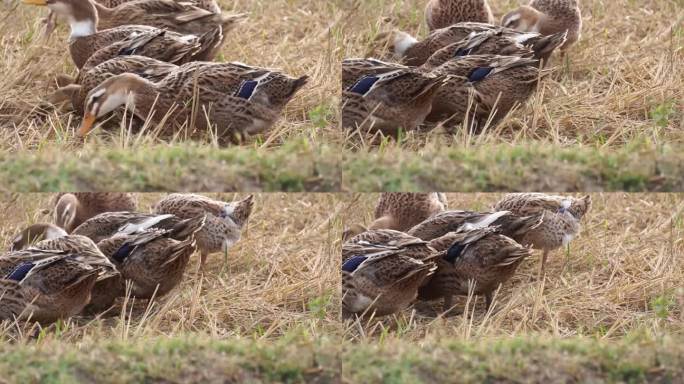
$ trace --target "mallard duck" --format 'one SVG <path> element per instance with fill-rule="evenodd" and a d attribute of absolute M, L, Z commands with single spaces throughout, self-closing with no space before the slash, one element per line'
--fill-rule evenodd
<path fill-rule="evenodd" d="M 591 196 L 587 195 L 581 198 L 548 195 L 539 193 L 519 193 L 506 195 L 495 205 L 495 209 L 507 209 L 514 213 L 524 215 L 543 213 L 543 219 L 541 224 L 526 233 L 519 241 L 522 245 L 529 245 L 537 249 L 543 250 L 543 254 L 539 274 L 544 275 L 548 254 L 552 251 L 559 248 L 568 246 L 573 239 L 579 234 L 581 228 L 580 221 L 590 209 L 592 204 Z"/>
<path fill-rule="evenodd" d="M 349 318 L 355 315 L 364 316 L 383 316 L 399 312 L 406 308 L 415 301 L 419 289 L 434 272 L 437 266 L 430 260 L 423 261 L 402 255 L 407 249 L 387 246 L 370 245 L 357 247 L 355 255 L 343 263 L 342 267 L 343 299 L 343 318 Z"/>
<path fill-rule="evenodd" d="M 54 210 L 54 220 L 57 225 L 70 233 L 77 227 L 88 219 L 105 212 L 130 211 L 135 211 L 137 208 L 137 199 L 135 195 L 130 193 L 98 192 L 81 192 L 77 193 L 66 193 L 60 194 L 55 197 Z"/>
<path fill-rule="evenodd" d="M 0 279 L 0 321 L 5 320 L 14 320 L 22 317 L 23 316 L 28 305 L 24 292 L 19 283 L 15 281 L 3 279 Z"/>
<path fill-rule="evenodd" d="M 397 30 L 393 30 L 388 32 L 382 32 L 375 38 L 373 51 L 378 50 L 383 51 L 387 49 L 393 54 L 395 58 L 401 60 L 402 64 L 410 66 L 419 66 L 423 64 L 437 51 L 451 44 L 459 42 L 473 33 L 478 33 L 502 28 L 494 25 L 482 23 L 469 23 L 461 23 L 433 31 L 426 37 L 420 41 L 411 35 L 405 32 Z M 516 34 L 520 34 L 519 32 L 511 31 Z"/>
<path fill-rule="evenodd" d="M 452 210 L 438 213 L 421 223 L 410 229 L 407 233 L 423 240 L 430 241 L 443 236 L 451 232 L 457 232 L 489 227 L 495 227 L 499 228 L 499 233 L 516 240 L 520 239 L 531 230 L 540 225 L 544 217 L 544 213 L 538 213 L 526 216 L 516 214 L 509 211 L 487 212 L 482 213 L 480 212 Z"/>
<path fill-rule="evenodd" d="M 447 79 L 437 92 L 434 98 L 430 114 L 426 117 L 426 121 L 442 124 L 451 133 L 456 125 L 463 123 L 470 132 L 479 132 L 488 124 L 494 125 L 516 106 L 525 102 L 535 92 L 538 82 L 546 72 L 539 70 L 539 61 L 535 59 L 510 56 L 473 55 L 451 60 L 432 70 L 433 75 L 448 75 Z"/>
<path fill-rule="evenodd" d="M 285 106 L 308 81 L 308 76 L 295 78 L 273 70 L 264 71 L 257 77 L 235 77 L 235 67 L 255 74 L 251 67 L 235 63 L 190 63 L 173 71 L 159 82 L 154 83 L 135 74 L 127 73 L 111 77 L 89 92 L 86 101 L 83 122 L 78 131 L 79 137 L 85 137 L 92 129 L 96 120 L 124 105 L 132 106 L 134 114 L 142 120 L 148 120 L 161 127 L 160 134 L 167 137 L 177 134 L 176 127 L 186 127 L 192 137 L 210 130 L 215 133 L 220 144 L 239 142 L 248 136 L 263 133 L 269 130 L 277 120 Z"/>
<path fill-rule="evenodd" d="M 444 297 L 444 312 L 451 311 L 453 295 L 468 295 L 472 286 L 474 295 L 484 295 L 486 300 L 486 308 L 489 309 L 492 303 L 492 293 L 502 284 L 511 278 L 522 261 L 531 255 L 531 250 L 522 246 L 515 241 L 499 233 L 496 228 L 489 227 L 476 229 L 453 235 L 448 235 L 453 242 L 451 246 L 434 260 L 438 268 L 430 280 L 419 289 L 418 300 L 432 300 Z"/>
<path fill-rule="evenodd" d="M 139 48 L 136 52 L 137 54 L 171 62 L 175 58 L 183 58 L 187 60 L 212 60 L 223 40 L 222 28 L 218 26 L 211 31 L 199 36 L 193 35 L 184 35 L 174 32 L 161 30 L 153 27 L 137 25 L 129 25 L 97 31 L 98 20 L 97 9 L 91 1 L 73 0 L 24 0 L 25 3 L 32 5 L 48 6 L 51 10 L 67 19 L 71 27 L 71 35 L 69 41 L 69 50 L 72 58 L 77 68 L 81 69 L 89 58 L 100 49 L 128 38 L 135 37 L 141 34 L 148 34 L 154 37 L 153 39 Z M 192 52 L 191 56 L 186 54 Z"/>
<path fill-rule="evenodd" d="M 84 263 L 99 269 L 101 272 L 95 284 L 92 289 L 91 299 L 84 311 L 87 313 L 97 313 L 107 309 L 113 305 L 116 298 L 124 295 L 123 282 L 120 274 L 112 262 L 104 255 L 93 241 L 88 237 L 77 235 L 68 235 L 52 239 L 47 239 L 39 242 L 29 249 L 48 250 L 56 250 L 70 252 L 74 254 L 74 260 Z"/>
<path fill-rule="evenodd" d="M 524 5 L 504 16 L 501 24 L 505 27 L 521 31 L 539 32 L 543 35 L 549 35 L 567 32 L 567 41 L 560 47 L 562 55 L 574 44 L 580 39 L 582 24 L 582 18 L 578 0 L 532 0 L 529 5 Z"/>
<path fill-rule="evenodd" d="M 374 59 L 348 59 L 343 62 L 342 124 L 343 128 L 362 130 L 360 131 L 378 130 L 388 134 L 396 134 L 402 129 L 406 131 L 416 129 L 430 112 L 433 99 L 445 77 L 431 75 L 406 67 L 384 63 Z M 351 82 L 346 80 L 353 78 L 352 74 L 360 75 L 351 86 Z"/>
<path fill-rule="evenodd" d="M 446 210 L 446 198 L 444 194 L 440 193 L 382 193 L 376 206 L 375 211 L 375 221 L 368 227 L 371 229 L 392 229 L 405 232 L 435 214 Z"/>
<path fill-rule="evenodd" d="M 382 229 L 380 230 L 369 230 L 355 236 L 344 243 L 342 249 L 342 258 L 343 262 L 354 256 L 359 254 L 359 249 L 364 249 L 365 247 L 379 245 L 399 248 L 404 249 L 403 256 L 410 257 L 419 260 L 427 260 L 437 252 L 427 244 L 428 242 L 402 232 L 388 229 Z"/>
<path fill-rule="evenodd" d="M 29 249 L 22 251 L 14 252 L 0 256 L 0 275 L 5 276 L 5 280 L 13 281 L 19 284 L 29 305 L 24 312 L 25 316 L 36 322 L 47 323 L 77 315 L 84 309 L 91 299 L 91 292 L 101 273 L 101 269 L 78 260 L 78 254 L 66 251 L 46 251 L 35 249 Z"/>
<path fill-rule="evenodd" d="M 240 239 L 242 231 L 246 226 L 254 204 L 252 195 L 234 202 L 225 202 L 194 194 L 170 194 L 155 205 L 154 211 L 159 214 L 171 214 L 181 218 L 189 218 L 201 214 L 207 214 L 206 225 L 197 233 L 196 237 L 201 256 L 200 268 L 204 269 L 208 255 L 213 253 L 222 252 L 226 253 Z"/>
<path fill-rule="evenodd" d="M 63 229 L 53 224 L 41 223 L 34 224 L 26 228 L 13 238 L 10 250 L 13 251 L 18 251 L 27 248 L 37 242 L 44 240 L 53 239 L 67 235 L 67 232 Z"/>
<path fill-rule="evenodd" d="M 103 62 L 91 68 L 87 69 L 87 63 L 79 73 L 73 84 L 66 85 L 61 87 L 51 96 L 49 101 L 56 104 L 66 101 L 72 105 L 73 110 L 80 114 L 84 113 L 84 106 L 87 94 L 105 80 L 113 76 L 124 73 L 133 73 L 146 79 L 153 82 L 158 82 L 178 68 L 177 65 L 142 56 L 133 55 L 131 56 L 120 56 Z"/>
<path fill-rule="evenodd" d="M 119 234 L 103 240 L 97 244 L 100 249 L 116 266 L 121 273 L 124 279 L 132 281 L 132 295 L 137 298 L 149 299 L 161 297 L 167 294 L 181 282 L 183 274 L 191 256 L 197 249 L 195 238 L 196 233 L 205 225 L 205 215 L 202 214 L 190 219 L 180 221 L 170 229 L 148 229 L 128 234 Z"/>
<path fill-rule="evenodd" d="M 77 227 L 72 233 L 74 235 L 79 235 L 88 237 L 96 243 L 119 234 L 131 234 L 149 229 L 171 229 L 183 219 L 174 215 L 166 214 L 161 215 L 152 213 L 128 212 L 107 212 L 95 216 L 87 220 Z"/>
<path fill-rule="evenodd" d="M 451 26 L 458 23 L 467 22 L 494 23 L 494 18 L 490 7 L 487 0 L 430 0 L 427 5 L 425 12 L 426 20 L 429 30 L 432 31 Z"/>
<path fill-rule="evenodd" d="M 428 69 L 433 69 L 453 59 L 471 55 L 489 55 L 512 56 L 537 59 L 547 63 L 548 59 L 555 49 L 564 43 L 566 34 L 562 33 L 546 36 L 534 33 L 515 35 L 508 33 L 503 29 L 494 30 L 473 33 L 461 41 L 445 46 L 434 53 L 421 68 Z"/>

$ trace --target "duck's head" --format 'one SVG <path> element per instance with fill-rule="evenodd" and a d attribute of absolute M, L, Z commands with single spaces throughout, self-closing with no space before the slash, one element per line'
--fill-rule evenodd
<path fill-rule="evenodd" d="M 69 232 L 70 232 L 74 229 L 74 225 L 80 204 L 77 197 L 73 194 L 67 193 L 60 197 L 55 206 L 54 213 L 54 221 L 57 226 L 62 228 Z"/>
<path fill-rule="evenodd" d="M 503 27 L 509 28 L 523 32 L 540 32 L 540 25 L 543 19 L 543 14 L 530 6 L 524 5 L 504 16 L 501 23 Z"/>
<path fill-rule="evenodd" d="M 276 72 L 270 72 L 255 79 L 244 81 L 236 93 L 237 97 L 243 98 L 255 103 L 263 105 L 278 110 L 283 108 L 302 87 L 307 84 L 309 77 L 305 75 L 299 78 L 295 78 Z"/>
<path fill-rule="evenodd" d="M 24 4 L 38 6 L 44 6 L 48 8 L 57 15 L 66 19 L 69 23 L 71 27 L 71 37 L 79 37 L 92 35 L 96 32 L 96 28 L 98 21 L 97 10 L 94 4 L 89 0 L 23 0 Z"/>
<path fill-rule="evenodd" d="M 251 214 L 254 203 L 253 199 L 253 195 L 250 195 L 244 199 L 230 203 L 226 204 L 223 210 L 219 216 L 222 218 L 229 218 L 236 224 L 242 228 L 247 222 Z"/>
<path fill-rule="evenodd" d="M 591 209 L 592 203 L 592 199 L 590 195 L 587 195 L 579 199 L 576 199 L 568 209 L 576 218 L 580 219 Z"/>
<path fill-rule="evenodd" d="M 132 106 L 134 101 L 133 94 L 135 86 L 139 79 L 136 75 L 126 73 L 109 78 L 88 93 L 84 107 L 84 115 L 83 120 L 78 132 L 78 137 L 85 137 L 93 128 L 96 121 L 121 106 L 128 104 Z"/>
<path fill-rule="evenodd" d="M 13 251 L 18 251 L 26 248 L 39 241 L 55 239 L 67 235 L 66 231 L 56 225 L 44 223 L 38 223 L 40 224 L 35 224 L 28 227 L 23 230 L 13 239 L 11 249 Z"/>
<path fill-rule="evenodd" d="M 371 51 L 368 56 L 371 54 L 379 55 L 383 57 L 382 53 L 388 51 L 398 59 L 404 58 L 407 54 L 408 50 L 415 45 L 418 41 L 415 37 L 405 32 L 397 30 L 391 30 L 393 31 L 379 33 L 374 40 L 371 46 Z"/>

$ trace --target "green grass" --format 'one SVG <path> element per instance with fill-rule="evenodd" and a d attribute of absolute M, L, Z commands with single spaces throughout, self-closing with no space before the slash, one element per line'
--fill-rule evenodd
<path fill-rule="evenodd" d="M 152 338 L 126 342 L 113 340 L 91 341 L 75 344 L 53 340 L 30 344 L 0 345 L 0 375 L 4 382 L 41 383 L 99 382 L 106 383 L 135 382 L 268 382 L 291 383 L 304 382 L 327 383 L 401 383 L 446 382 L 479 383 L 556 383 L 579 382 L 610 383 L 676 383 L 684 374 L 684 347 L 677 340 L 666 338 L 657 341 L 640 337 L 611 342 L 580 338 L 562 340 L 537 337 L 466 341 L 447 338 L 417 344 L 393 338 L 384 342 L 343 343 L 327 337 L 317 339 L 301 333 L 274 340 L 226 339 L 221 340 L 197 335 L 178 338 Z"/>
<path fill-rule="evenodd" d="M 0 183 L 3 189 L 16 192 L 93 190 L 104 191 L 242 191 L 334 191 L 340 189 L 341 178 L 337 153 L 327 146 L 313 147 L 304 140 L 293 140 L 280 147 L 264 149 L 249 147 L 234 147 L 222 149 L 189 143 L 166 146 L 158 145 L 127 149 L 88 145 L 76 152 L 66 151 L 59 147 L 46 147 L 34 152 L 0 153 Z"/>
<path fill-rule="evenodd" d="M 667 192 L 684 190 L 684 152 L 682 148 L 668 146 L 657 148 L 648 144 L 634 144 L 621 149 L 605 150 L 591 147 L 565 148 L 545 144 L 511 146 L 501 145 L 465 149 L 461 147 L 429 147 L 418 154 L 404 151 L 394 146 L 371 152 L 356 152 L 347 156 L 343 163 L 343 182 L 345 190 L 361 192 L 400 191 L 452 191 L 456 192 L 533 191 L 594 191 Z"/>

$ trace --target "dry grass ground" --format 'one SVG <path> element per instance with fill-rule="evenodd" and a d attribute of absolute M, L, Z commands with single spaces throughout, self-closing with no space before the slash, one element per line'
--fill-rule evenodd
<path fill-rule="evenodd" d="M 218 61 L 239 61 L 253 65 L 282 69 L 286 73 L 299 76 L 307 74 L 311 80 L 288 105 L 281 119 L 268 135 L 255 138 L 241 147 L 218 150 L 210 135 L 199 142 L 210 156 L 195 161 L 200 169 L 213 160 L 219 167 L 223 158 L 235 158 L 237 163 L 251 163 L 255 168 L 225 167 L 224 171 L 259 186 L 267 176 L 269 163 L 282 162 L 282 157 L 289 156 L 288 168 L 294 169 L 299 165 L 303 170 L 320 163 L 338 163 L 339 151 L 330 150 L 330 143 L 336 140 L 332 121 L 336 104 L 332 99 L 339 86 L 339 57 L 334 54 L 340 38 L 334 31 L 335 4 L 311 0 L 271 0 L 265 1 L 221 0 L 220 5 L 228 12 L 247 12 L 251 17 L 236 30 L 231 31 Z M 62 22 L 49 43 L 42 40 L 40 19 L 46 15 L 46 10 L 12 1 L 0 4 L 0 50 L 3 54 L 0 67 L 0 151 L 13 154 L 1 160 L 10 169 L 20 161 L 54 163 L 66 179 L 77 178 L 78 174 L 67 164 L 71 158 L 101 160 L 104 170 L 115 167 L 121 150 L 129 154 L 132 159 L 143 153 L 152 158 L 182 152 L 193 153 L 194 148 L 176 140 L 161 142 L 148 134 L 130 135 L 125 127 L 113 123 L 109 133 L 100 128 L 84 143 L 75 139 L 74 132 L 80 121 L 80 116 L 55 110 L 45 103 L 46 96 L 55 89 L 55 76 L 64 73 L 74 75 L 76 70 L 66 49 L 69 26 Z M 187 189 L 187 184 L 174 173 L 162 169 L 139 169 L 131 175 L 120 175 L 124 181 L 134 181 L 159 171 L 173 184 L 177 181 L 178 189 Z M 339 184 L 340 176 L 336 174 L 325 174 L 326 181 L 311 189 L 303 182 L 299 190 L 332 190 L 331 184 Z M 50 175 L 40 174 L 36 176 L 38 184 Z M 97 175 L 89 175 L 88 182 L 96 184 Z M 219 186 L 208 186 L 211 191 L 225 190 Z M 22 186 L 9 185 L 9 190 L 20 190 Z M 158 189 L 153 185 L 143 185 L 144 189 Z M 193 163 L 194 159 L 189 157 L 185 163 Z M 190 165 L 184 172 L 193 172 Z M 297 182 L 302 181 L 307 177 L 298 177 Z M 99 189 L 97 184 L 88 189 Z M 271 189 L 265 184 L 262 190 Z"/>
<path fill-rule="evenodd" d="M 521 153 L 533 157 L 542 152 L 550 155 L 536 162 L 542 169 L 546 161 L 562 166 L 565 151 L 575 151 L 582 156 L 592 157 L 593 152 L 606 164 L 611 163 L 610 154 L 635 152 L 632 156 L 652 165 L 653 156 L 676 156 L 684 144 L 683 96 L 684 80 L 681 74 L 684 69 L 684 5 L 681 0 L 610 1 L 598 0 L 582 0 L 581 5 L 584 23 L 582 40 L 572 48 L 568 66 L 557 57 L 551 63 L 554 70 L 527 104 L 514 111 L 496 126 L 489 127 L 480 135 L 471 136 L 461 132 L 449 137 L 440 128 L 428 133 L 408 133 L 398 141 L 383 141 L 379 148 L 368 144 L 372 139 L 366 134 L 363 140 L 355 140 L 344 161 L 345 185 L 348 179 L 352 192 L 364 177 L 367 163 L 374 163 L 378 174 L 398 175 L 400 181 L 422 190 L 470 191 L 479 189 L 460 189 L 458 185 L 430 175 L 446 169 L 479 166 L 486 173 L 500 164 L 495 161 L 481 163 L 468 161 L 468 152 L 484 158 L 499 153 L 504 163 L 515 163 L 516 157 L 510 152 Z M 427 35 L 423 19 L 425 0 L 374 0 L 370 1 L 346 1 L 349 14 L 344 30 L 344 57 L 383 56 L 383 52 L 371 49 L 377 33 L 395 28 L 420 36 Z M 489 0 L 497 19 L 523 2 L 516 0 Z M 654 170 L 646 173 L 645 178 L 681 179 L 682 171 L 678 169 L 671 172 Z M 485 184 L 487 190 L 521 189 L 515 182 L 498 187 L 494 176 L 490 174 L 491 181 Z M 565 190 L 564 178 L 550 174 L 552 190 Z M 599 176 L 588 183 L 589 189 L 612 189 Z M 574 173 L 592 173 L 597 169 L 578 160 Z M 374 191 L 396 189 L 396 180 L 381 183 Z M 404 171 L 405 164 L 420 163 L 416 172 Z M 618 168 L 627 168 L 632 165 L 626 160 L 615 163 Z M 522 174 L 534 165 L 513 166 Z M 640 190 L 659 190 L 657 186 L 643 186 Z M 599 166 L 598 171 L 609 170 L 611 166 Z M 411 184 L 413 179 L 421 179 L 422 183 Z M 506 151 L 508 146 L 515 146 L 516 150 Z M 666 189 L 678 192 L 679 186 Z M 469 174 L 458 174 L 471 180 Z"/>
<path fill-rule="evenodd" d="M 387 335 L 389 328 L 394 330 L 391 334 L 417 343 L 454 336 L 464 340 L 477 340 L 500 337 L 522 337 L 530 335 L 543 335 L 555 338 L 588 337 L 603 340 L 615 340 L 640 334 L 655 336 L 684 331 L 682 324 L 681 292 L 684 269 L 684 195 L 666 194 L 617 194 L 593 194 L 593 208 L 584 219 L 582 231 L 567 251 L 559 250 L 549 256 L 546 279 L 539 279 L 537 275 L 540 251 L 535 252 L 535 257 L 524 262 L 515 277 L 501 288 L 490 313 L 484 312 L 484 299 L 463 298 L 457 309 L 465 308 L 465 315 L 435 318 L 420 315 L 420 311 L 407 310 L 395 319 L 348 325 L 348 336 L 361 341 Z M 489 210 L 501 195 L 492 194 L 448 194 L 449 209 Z M 358 195 L 345 221 L 370 224 L 377 195 Z"/>

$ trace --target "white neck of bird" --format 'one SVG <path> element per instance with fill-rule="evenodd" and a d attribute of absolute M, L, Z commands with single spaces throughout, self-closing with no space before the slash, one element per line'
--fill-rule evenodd
<path fill-rule="evenodd" d="M 92 35 L 96 33 L 96 26 L 94 20 L 78 20 L 70 19 L 69 22 L 71 29 L 71 33 L 70 38 L 75 38 L 84 37 Z"/>

